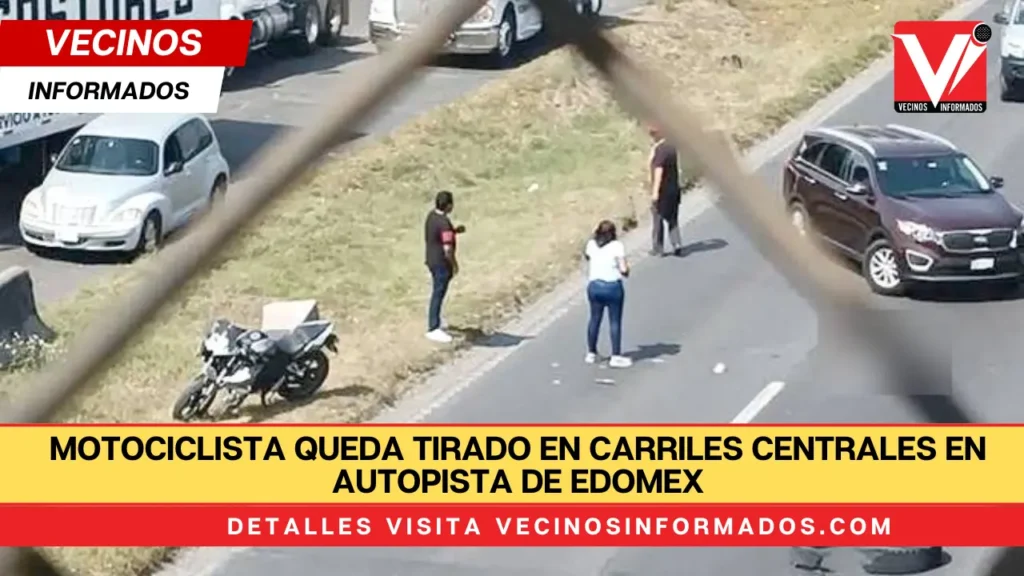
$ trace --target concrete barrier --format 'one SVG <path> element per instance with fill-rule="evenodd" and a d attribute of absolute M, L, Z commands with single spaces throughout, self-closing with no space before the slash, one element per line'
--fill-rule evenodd
<path fill-rule="evenodd" d="M 56 337 L 55 331 L 45 324 L 39 315 L 35 300 L 32 281 L 28 271 L 21 267 L 12 267 L 0 272 L 0 367 L 9 364 L 19 348 L 32 341 L 52 342 Z"/>

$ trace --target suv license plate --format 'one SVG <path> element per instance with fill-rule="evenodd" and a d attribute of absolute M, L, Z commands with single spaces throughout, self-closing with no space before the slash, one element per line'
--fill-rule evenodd
<path fill-rule="evenodd" d="M 980 258 L 972 260 L 970 266 L 971 270 L 977 271 L 982 270 L 991 270 L 994 266 L 994 258 Z"/>

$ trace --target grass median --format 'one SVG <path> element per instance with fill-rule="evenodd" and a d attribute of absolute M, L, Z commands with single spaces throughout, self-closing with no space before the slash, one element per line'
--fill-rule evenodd
<path fill-rule="evenodd" d="M 257 324 L 262 305 L 274 299 L 315 298 L 340 331 L 341 354 L 332 358 L 331 378 L 315 402 L 270 413 L 250 405 L 241 420 L 360 421 L 419 381 L 421 375 L 452 356 L 457 346 L 441 349 L 423 339 L 428 279 L 422 256 L 422 222 L 435 192 L 445 187 L 456 193 L 456 220 L 470 228 L 460 243 L 461 276 L 454 282 L 445 316 L 469 335 L 490 332 L 579 266 L 579 246 L 597 221 L 606 217 L 631 218 L 640 203 L 647 135 L 612 101 L 586 64 L 566 50 L 559 50 L 514 70 L 474 94 L 436 110 L 353 155 L 326 161 L 301 187 L 228 249 L 215 268 L 193 280 L 184 294 L 167 306 L 153 327 L 124 352 L 89 392 L 64 409 L 65 421 L 167 421 L 172 402 L 198 365 L 194 354 L 200 337 L 214 317 L 228 317 L 242 323 Z M 607 19 L 614 35 L 647 65 L 663 73 L 687 102 L 702 112 L 743 147 L 766 136 L 889 49 L 893 21 L 933 18 L 954 4 L 954 0 L 661 0 L 628 16 Z M 45 308 L 44 315 L 67 339 L 148 272 L 153 263 L 143 263 L 97 281 L 70 299 Z M 49 549 L 71 574 L 113 576 L 136 574 L 166 557 L 166 549 Z M 0 400 L 24 390 L 24 373 L 0 378 Z"/>

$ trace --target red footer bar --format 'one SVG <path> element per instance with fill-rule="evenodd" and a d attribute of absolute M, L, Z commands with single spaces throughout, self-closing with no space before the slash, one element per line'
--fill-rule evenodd
<path fill-rule="evenodd" d="M 462 505 L 98 505 L 52 504 L 0 505 L 0 546 L 531 546 L 1024 546 L 1024 530 L 1019 529 L 1024 505 Z"/>

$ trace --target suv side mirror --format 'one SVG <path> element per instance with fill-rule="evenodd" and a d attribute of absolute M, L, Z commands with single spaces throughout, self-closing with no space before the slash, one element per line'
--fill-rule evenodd
<path fill-rule="evenodd" d="M 1004 181 L 1003 177 L 998 176 L 994 176 L 990 178 L 990 183 L 993 189 L 999 189 L 1003 187 Z"/>
<path fill-rule="evenodd" d="M 182 163 L 175 161 L 168 165 L 165 170 L 165 175 L 172 175 L 178 173 L 182 171 L 183 167 Z"/>
<path fill-rule="evenodd" d="M 853 195 L 860 196 L 868 194 L 870 190 L 866 184 L 862 182 L 855 182 L 847 186 L 845 190 L 848 194 Z"/>
<path fill-rule="evenodd" d="M 994 15 L 993 19 L 994 23 L 1003 25 L 1008 24 L 1008 15 L 1004 12 L 999 12 Z"/>

